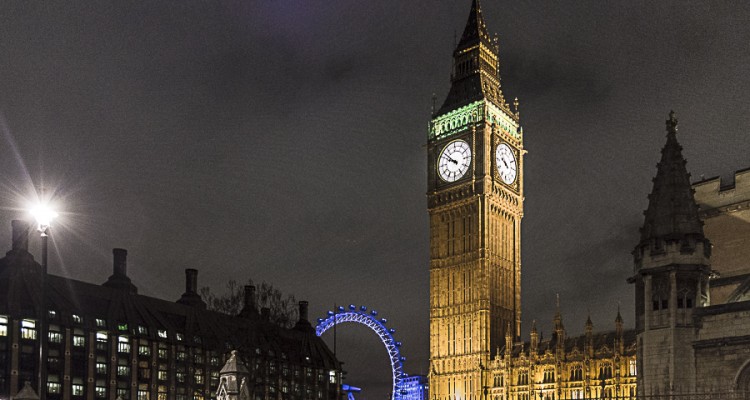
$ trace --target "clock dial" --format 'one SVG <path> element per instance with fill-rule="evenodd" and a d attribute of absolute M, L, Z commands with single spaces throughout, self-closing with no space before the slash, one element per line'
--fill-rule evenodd
<path fill-rule="evenodd" d="M 440 154 L 438 162 L 438 169 L 439 175 L 445 182 L 453 182 L 459 179 L 465 175 L 469 168 L 471 160 L 471 150 L 468 143 L 462 140 L 455 140 L 446 145 Z"/>
<path fill-rule="evenodd" d="M 509 185 L 515 182 L 517 175 L 517 165 L 515 156 L 509 145 L 502 143 L 496 147 L 496 163 L 498 172 L 501 179 L 504 183 Z"/>

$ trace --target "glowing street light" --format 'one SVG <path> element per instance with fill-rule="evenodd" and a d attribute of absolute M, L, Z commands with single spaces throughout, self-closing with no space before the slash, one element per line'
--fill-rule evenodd
<path fill-rule="evenodd" d="M 46 304 L 46 279 L 48 267 L 47 264 L 49 231 L 52 221 L 58 217 L 58 213 L 51 209 L 48 204 L 44 204 L 40 203 L 30 208 L 29 211 L 36 221 L 37 226 L 37 230 L 40 234 L 42 241 L 42 258 L 41 263 L 42 271 L 40 284 L 41 288 L 40 292 L 41 302 L 39 337 L 40 341 L 39 350 L 39 364 L 38 393 L 40 400 L 46 399 L 46 388 L 44 384 L 46 375 L 46 361 L 47 357 L 45 344 L 47 340 L 47 316 L 48 310 Z"/>
<path fill-rule="evenodd" d="M 42 237 L 47 237 L 49 228 L 53 219 L 57 218 L 59 214 L 53 210 L 47 205 L 39 204 L 29 210 L 30 214 L 34 217 L 37 223 L 37 229 L 40 233 Z"/>

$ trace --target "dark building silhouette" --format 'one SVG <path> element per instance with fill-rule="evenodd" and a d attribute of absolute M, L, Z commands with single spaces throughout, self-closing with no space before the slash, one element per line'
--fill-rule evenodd
<path fill-rule="evenodd" d="M 270 323 L 267 312 L 257 312 L 253 287 L 246 287 L 245 307 L 238 317 L 207 310 L 197 291 L 197 270 L 186 269 L 186 290 L 179 300 L 173 302 L 137 294 L 137 288 L 127 275 L 126 249 L 114 249 L 114 272 L 104 284 L 98 285 L 48 274 L 42 287 L 42 268 L 28 251 L 29 225 L 23 221 L 13 221 L 13 246 L 0 261 L 0 399 L 15 396 L 28 380 L 36 391 L 38 386 L 41 316 L 45 312 L 48 333 L 43 346 L 46 363 L 43 395 L 48 399 L 86 399 L 177 400 L 214 398 L 219 385 L 220 371 L 234 349 L 250 371 L 247 388 L 252 399 L 281 399 L 332 400 L 340 397 L 341 366 L 307 320 L 307 302 L 300 302 L 300 319 L 294 328 L 286 329 Z"/>

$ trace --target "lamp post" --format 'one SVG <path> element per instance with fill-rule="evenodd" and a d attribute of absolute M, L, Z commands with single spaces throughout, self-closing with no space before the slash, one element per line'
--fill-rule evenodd
<path fill-rule="evenodd" d="M 46 375 L 46 363 L 47 321 L 46 288 L 46 280 L 48 265 L 47 261 L 48 253 L 48 243 L 51 221 L 59 215 L 45 204 L 39 204 L 30 210 L 31 215 L 35 218 L 37 226 L 37 230 L 40 234 L 42 241 L 42 253 L 41 264 L 42 270 L 40 282 L 40 301 L 39 354 L 38 395 L 41 400 L 46 399 L 46 389 L 44 386 L 44 378 Z"/>

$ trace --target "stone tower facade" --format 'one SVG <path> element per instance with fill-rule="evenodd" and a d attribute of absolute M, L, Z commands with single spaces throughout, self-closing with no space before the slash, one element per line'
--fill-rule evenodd
<path fill-rule="evenodd" d="M 710 273 L 710 260 L 711 244 L 705 236 L 694 197 L 681 147 L 677 140 L 677 120 L 672 112 L 667 123 L 667 140 L 661 156 L 641 231 L 641 240 L 634 250 L 635 274 L 629 281 L 635 284 L 638 375 L 638 395 L 663 395 L 696 393 L 696 367 L 693 343 L 696 339 L 696 332 L 701 328 L 699 319 L 694 317 L 695 310 L 709 305 L 708 284 Z"/>
<path fill-rule="evenodd" d="M 520 225 L 523 212 L 523 136 L 519 122 L 518 103 L 508 104 L 502 92 L 499 71 L 498 44 L 488 34 L 478 0 L 473 0 L 465 29 L 455 50 L 450 92 L 442 106 L 433 114 L 428 139 L 428 206 L 430 222 L 430 388 L 432 399 L 480 399 L 483 391 L 489 384 L 488 367 L 492 350 L 503 346 L 506 333 L 517 338 L 520 333 L 520 281 L 521 277 L 520 238 Z"/>

